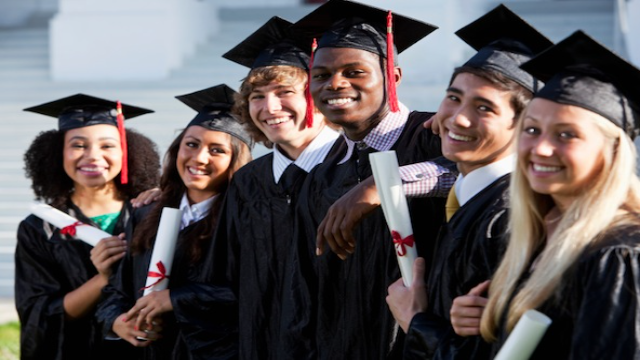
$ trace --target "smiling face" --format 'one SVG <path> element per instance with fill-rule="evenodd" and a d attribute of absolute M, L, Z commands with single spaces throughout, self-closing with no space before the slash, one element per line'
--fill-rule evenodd
<path fill-rule="evenodd" d="M 557 205 L 566 209 L 578 195 L 586 191 L 603 168 L 604 160 L 604 152 L 608 145 L 605 136 L 595 122 L 598 115 L 580 107 L 559 104 L 545 99 L 535 98 L 526 110 L 522 126 L 523 130 L 520 134 L 518 150 L 519 164 L 533 190 L 538 193 L 551 195 Z"/>
<path fill-rule="evenodd" d="M 203 201 L 219 193 L 227 183 L 229 176 L 229 168 L 232 157 L 232 152 L 230 134 L 206 129 L 200 126 L 192 126 L 187 128 L 180 143 L 176 163 L 178 172 L 187 190 L 187 196 L 191 202 L 196 203 Z"/>
<path fill-rule="evenodd" d="M 470 73 L 462 73 L 457 75 L 447 90 L 446 94 L 438 110 L 438 118 L 440 122 L 440 135 L 442 139 L 442 152 L 445 157 L 455 162 L 463 175 L 501 159 L 512 153 L 511 143 L 514 137 L 515 112 L 511 104 L 511 93 L 497 88 L 484 78 Z"/>
<path fill-rule="evenodd" d="M 304 147 L 314 139 L 323 126 L 323 121 L 314 121 L 313 127 L 307 127 L 305 121 L 307 103 L 304 94 L 306 85 L 303 81 L 292 84 L 288 84 L 272 81 L 267 85 L 254 87 L 248 98 L 249 112 L 254 125 L 272 142 L 276 144 L 291 157 L 295 158 L 300 148 Z"/>
<path fill-rule="evenodd" d="M 110 125 L 100 124 L 69 130 L 65 132 L 63 154 L 63 166 L 66 173 L 73 181 L 75 188 L 99 188 L 111 183 L 120 172 L 122 168 L 122 151 L 120 143 L 120 137 L 117 127 Z"/>
<path fill-rule="evenodd" d="M 348 48 L 321 48 L 315 53 L 312 71 L 311 92 L 316 106 L 330 122 L 342 126 L 348 137 L 354 140 L 360 140 L 384 118 L 388 111 L 385 96 L 384 78 L 382 73 L 380 59 L 377 55 L 363 50 Z M 396 68 L 396 82 L 400 81 L 400 70 Z"/>

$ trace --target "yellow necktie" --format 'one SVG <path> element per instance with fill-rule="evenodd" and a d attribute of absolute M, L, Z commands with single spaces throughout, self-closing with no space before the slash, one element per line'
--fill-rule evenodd
<path fill-rule="evenodd" d="M 448 222 L 454 214 L 460 207 L 460 205 L 457 199 L 455 191 L 455 186 L 453 186 L 450 191 L 448 195 L 447 200 L 445 207 L 446 217 L 446 221 Z"/>

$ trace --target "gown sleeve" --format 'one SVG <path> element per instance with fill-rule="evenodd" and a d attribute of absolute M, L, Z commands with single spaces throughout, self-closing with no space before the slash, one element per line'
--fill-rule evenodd
<path fill-rule="evenodd" d="M 134 295 L 130 294 L 130 289 L 134 286 L 132 281 L 133 277 L 132 263 L 133 261 L 129 250 L 126 255 L 119 263 L 118 267 L 111 275 L 108 284 L 102 289 L 102 300 L 99 305 L 95 315 L 98 322 L 101 324 L 103 333 L 109 338 L 115 338 L 119 337 L 112 331 L 113 324 L 116 320 L 118 316 L 130 310 L 135 303 Z"/>
<path fill-rule="evenodd" d="M 47 246 L 47 236 L 42 228 L 43 221 L 30 217 L 20 223 L 17 236 L 17 245 L 15 253 L 15 290 L 16 304 L 21 324 L 21 359 L 41 359 L 50 356 L 62 347 L 65 322 L 65 314 L 63 304 L 63 300 L 66 293 L 65 286 L 60 280 L 66 278 L 57 273 L 57 265 Z"/>
<path fill-rule="evenodd" d="M 640 291 L 640 250 L 638 246 L 619 245 L 605 248 L 590 256 L 582 265 L 577 277 L 580 284 L 575 291 L 580 293 L 573 295 L 581 299 L 574 322 L 574 329 L 571 346 L 571 359 L 631 359 L 640 358 L 640 311 L 639 307 Z"/>

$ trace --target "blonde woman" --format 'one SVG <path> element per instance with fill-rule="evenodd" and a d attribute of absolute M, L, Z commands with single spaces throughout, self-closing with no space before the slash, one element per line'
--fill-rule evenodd
<path fill-rule="evenodd" d="M 489 300 L 483 314 L 480 329 L 485 340 L 495 341 L 497 351 L 526 309 L 537 309 L 554 320 L 531 359 L 631 359 L 640 357 L 640 193 L 640 183 L 636 174 L 636 154 L 632 139 L 637 133 L 639 116 L 636 105 L 640 97 L 630 87 L 640 82 L 640 71 L 627 63 L 581 32 L 577 32 L 522 67 L 548 84 L 537 93 L 525 112 L 519 126 L 518 165 L 513 177 L 511 190 L 512 208 L 511 227 L 512 233 L 506 254 L 490 285 Z"/>

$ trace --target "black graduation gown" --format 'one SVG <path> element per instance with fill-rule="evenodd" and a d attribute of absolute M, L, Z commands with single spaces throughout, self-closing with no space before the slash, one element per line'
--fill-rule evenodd
<path fill-rule="evenodd" d="M 170 294 L 173 311 L 162 315 L 163 321 L 162 339 L 154 341 L 152 345 L 143 348 L 138 358 L 159 360 L 166 359 L 234 359 L 237 354 L 236 343 L 237 323 L 234 315 L 237 311 L 235 298 L 228 288 L 220 288 L 203 281 L 200 277 L 203 272 L 204 262 L 200 261 L 196 263 L 192 261 L 187 247 L 190 237 L 197 236 L 199 220 L 180 231 L 172 265 L 169 284 Z M 142 297 L 153 249 L 148 249 L 144 253 L 133 255 L 128 251 L 117 270 L 111 277 L 109 283 L 103 290 L 104 299 L 100 305 L 96 315 L 98 321 L 102 324 L 104 333 L 116 336 L 111 330 L 114 321 L 119 321 L 118 316 L 130 310 L 138 299 Z M 135 212 L 134 223 L 138 223 L 155 203 Z M 210 242 L 204 246 L 210 247 Z"/>
<path fill-rule="evenodd" d="M 565 277 L 565 286 L 559 290 L 558 302 L 551 298 L 536 309 L 550 317 L 552 322 L 530 359 L 534 360 L 577 359 L 583 360 L 594 359 L 640 359 L 640 266 L 640 225 L 629 225 L 611 231 L 603 237 L 600 243 L 585 251 Z M 495 354 L 507 338 L 503 325 L 498 334 L 499 341 L 494 346 Z"/>
<path fill-rule="evenodd" d="M 63 305 L 64 296 L 79 287 L 98 274 L 90 258 L 91 246 L 80 240 L 61 235 L 59 229 L 31 214 L 19 224 L 17 235 L 17 245 L 15 253 L 15 301 L 21 324 L 21 356 L 22 360 L 33 359 L 62 359 L 66 360 L 81 359 L 112 359 L 127 354 L 127 346 L 121 341 L 104 341 L 98 324 L 94 321 L 93 312 L 80 319 L 66 321 Z M 126 202 L 114 228 L 114 234 L 130 231 L 129 216 L 131 209 Z M 69 201 L 64 207 L 58 209 L 83 222 L 98 227 Z"/>
<path fill-rule="evenodd" d="M 460 208 L 442 229 L 438 239 L 430 275 L 426 280 L 429 308 L 426 312 L 417 314 L 411 322 L 405 343 L 404 359 L 490 359 L 491 345 L 483 341 L 480 336 L 462 337 L 455 334 L 451 325 L 450 310 L 454 299 L 469 292 L 473 287 L 491 278 L 497 267 L 506 247 L 508 216 L 508 194 L 510 175 L 504 175 L 482 190 Z"/>
<path fill-rule="evenodd" d="M 286 260 L 292 254 L 294 208 L 301 185 L 308 174 L 298 167 L 291 175 L 288 167 L 277 185 L 274 181 L 272 168 L 274 156 L 272 152 L 245 165 L 235 174 L 228 189 L 215 238 L 215 248 L 212 255 L 210 268 L 223 277 L 217 279 L 219 284 L 229 283 L 239 301 L 239 358 L 244 359 L 284 359 L 288 351 L 281 341 L 281 318 L 284 312 L 293 310 L 283 306 L 283 284 L 286 274 L 291 271 L 290 266 L 291 262 Z"/>
<path fill-rule="evenodd" d="M 396 257 L 396 251 L 382 211 L 378 209 L 360 223 L 354 234 L 357 242 L 355 252 L 344 262 L 331 252 L 320 257 L 315 256 L 316 230 L 331 205 L 360 181 L 372 175 L 369 156 L 373 149 L 361 150 L 354 149 L 354 155 L 343 164 L 338 164 L 345 155 L 346 143 L 341 139 L 342 150 L 337 155 L 327 160 L 310 173 L 300 195 L 298 218 L 296 226 L 298 255 L 289 286 L 293 311 L 287 327 L 296 341 L 291 344 L 291 348 L 295 348 L 299 357 L 326 359 L 365 359 L 386 358 L 394 345 L 396 327 L 394 319 L 385 301 L 388 286 L 401 277 Z M 391 148 L 396 151 L 400 165 L 432 160 L 441 156 L 440 139 L 431 132 L 422 128 L 422 123 L 430 117 L 430 113 L 412 112 L 409 117 L 399 138 Z M 430 254 L 438 229 L 444 218 L 444 199 L 416 198 L 409 201 L 414 233 L 420 253 Z M 439 158 L 445 164 L 451 165 L 449 161 Z"/>

